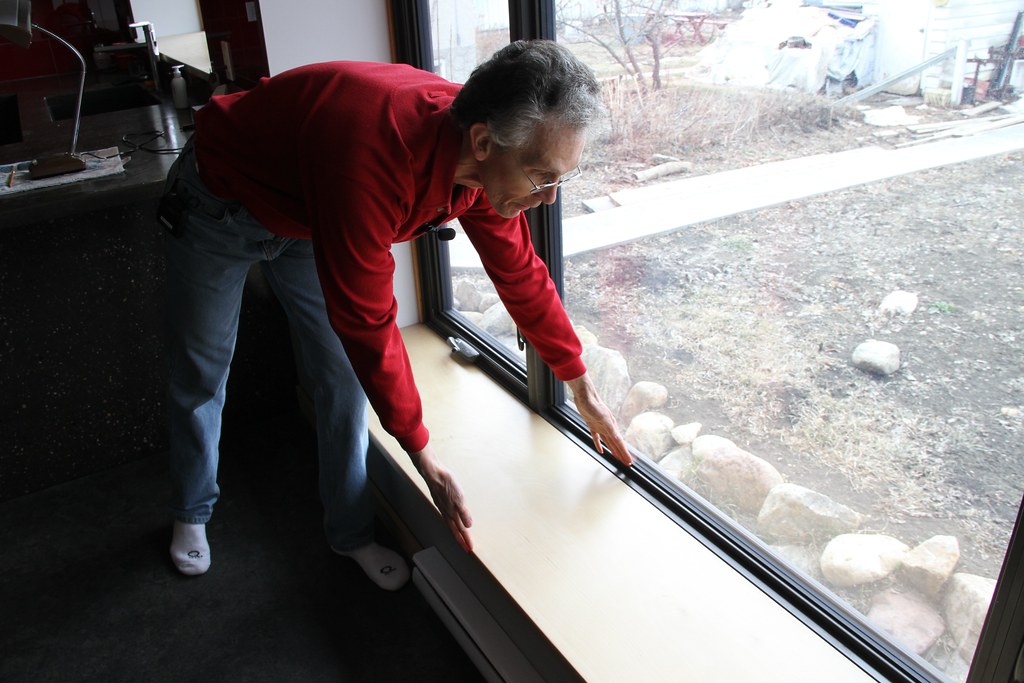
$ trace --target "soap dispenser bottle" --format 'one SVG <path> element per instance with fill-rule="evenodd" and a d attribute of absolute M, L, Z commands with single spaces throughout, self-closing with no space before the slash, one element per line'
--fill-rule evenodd
<path fill-rule="evenodd" d="M 175 108 L 180 109 L 188 108 L 189 104 L 185 79 L 181 76 L 181 65 L 173 65 L 171 68 L 173 72 L 171 83 L 172 98 Z"/>

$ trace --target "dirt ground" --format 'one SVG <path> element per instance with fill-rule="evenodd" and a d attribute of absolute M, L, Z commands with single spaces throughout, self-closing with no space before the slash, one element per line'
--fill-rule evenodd
<path fill-rule="evenodd" d="M 961 545 L 961 570 L 996 578 L 1020 503 L 1024 478 L 1024 355 L 1024 270 L 1021 228 L 1024 211 L 1024 154 L 1016 153 L 924 171 L 700 225 L 650 239 L 568 259 L 565 270 L 567 305 L 575 322 L 598 334 L 601 343 L 624 353 L 633 381 L 654 380 L 670 387 L 670 401 L 663 410 L 678 424 L 695 422 L 774 464 L 787 480 L 820 491 L 868 516 L 865 529 L 890 534 L 912 546 L 936 534 L 956 535 Z M 766 161 L 874 145 L 886 146 L 910 139 L 907 131 L 882 139 L 854 112 L 828 129 L 778 133 L 724 143 L 713 139 L 686 154 L 695 175 Z M 585 178 L 564 197 L 566 216 L 583 211 L 577 199 L 637 185 L 628 178 L 637 161 L 608 157 L 598 144 L 590 149 Z M 903 367 L 894 375 L 879 378 L 851 366 L 852 348 L 870 338 L 898 344 Z M 889 316 L 877 312 L 881 299 L 895 289 L 917 293 L 919 304 L 913 314 Z M 900 101 L 924 121 L 963 117 L 958 112 L 934 108 L 916 110 L 912 101 Z M 872 108 L 893 104 L 882 96 L 866 102 Z"/>

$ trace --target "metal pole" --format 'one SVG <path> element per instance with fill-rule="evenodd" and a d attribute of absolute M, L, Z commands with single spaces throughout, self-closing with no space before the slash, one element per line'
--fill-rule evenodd
<path fill-rule="evenodd" d="M 80 63 L 80 79 L 75 110 L 74 130 L 69 154 L 73 156 L 76 152 L 77 142 L 79 134 L 82 101 L 84 92 L 86 73 L 86 65 L 83 57 L 77 49 L 63 38 L 48 30 L 38 25 L 33 24 L 33 28 L 43 33 L 64 45 L 76 56 Z"/>

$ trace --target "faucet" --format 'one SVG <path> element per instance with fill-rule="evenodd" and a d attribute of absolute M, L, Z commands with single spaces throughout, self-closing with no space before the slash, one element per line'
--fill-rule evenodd
<path fill-rule="evenodd" d="M 150 72 L 153 83 L 156 90 L 160 89 L 159 77 L 157 69 L 157 61 L 159 57 L 159 50 L 153 28 L 153 23 L 146 21 L 131 23 L 130 28 L 137 28 L 141 27 L 143 29 L 147 48 L 147 52 L 150 64 Z"/>

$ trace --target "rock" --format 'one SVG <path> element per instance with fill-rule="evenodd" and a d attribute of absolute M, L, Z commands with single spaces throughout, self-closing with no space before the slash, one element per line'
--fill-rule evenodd
<path fill-rule="evenodd" d="M 488 292 L 480 294 L 480 299 L 477 308 L 478 312 L 485 313 L 492 307 L 500 302 L 500 297 L 495 293 Z"/>
<path fill-rule="evenodd" d="M 475 324 L 479 325 L 481 320 L 483 319 L 483 314 L 476 311 L 461 311 L 468 321 Z"/>
<path fill-rule="evenodd" d="M 996 583 L 993 579 L 965 573 L 955 573 L 949 580 L 943 606 L 944 615 L 951 635 L 960 654 L 967 662 L 973 659 L 983 624 L 989 609 Z"/>
<path fill-rule="evenodd" d="M 821 556 L 821 567 L 824 578 L 833 585 L 841 587 L 849 587 L 880 580 L 888 576 L 899 567 L 909 547 L 897 539 L 886 535 L 864 534 L 842 534 L 832 539 L 827 545 Z"/>
<path fill-rule="evenodd" d="M 582 358 L 591 376 L 598 393 L 612 412 L 617 414 L 632 384 L 625 359 L 619 352 L 599 345 L 588 345 L 583 348 Z"/>
<path fill-rule="evenodd" d="M 583 346 L 592 345 L 597 345 L 598 341 L 597 337 L 590 330 L 583 326 L 573 326 L 581 343 Z"/>
<path fill-rule="evenodd" d="M 880 313 L 891 317 L 897 315 L 910 315 L 915 311 L 918 305 L 918 297 L 916 293 L 909 292 L 900 290 L 896 290 L 887 295 L 882 301 L 878 309 Z"/>
<path fill-rule="evenodd" d="M 852 532 L 860 526 L 863 520 L 860 514 L 820 493 L 795 484 L 783 483 L 771 489 L 758 515 L 758 529 L 766 535 L 782 540 L 794 542 L 807 542 L 827 539 L 839 534 Z"/>
<path fill-rule="evenodd" d="M 454 295 L 458 302 L 458 308 L 462 311 L 470 311 L 481 312 L 479 306 L 481 298 L 481 294 L 473 284 L 467 281 L 461 281 L 457 284 Z"/>
<path fill-rule="evenodd" d="M 516 326 L 514 322 L 503 305 L 500 302 L 493 305 L 484 312 L 479 324 L 483 330 L 496 337 L 515 337 L 516 333 Z"/>
<path fill-rule="evenodd" d="M 693 458 L 691 449 L 687 446 L 678 446 L 667 453 L 658 462 L 659 468 L 667 474 L 681 481 L 685 481 L 688 477 L 692 469 Z"/>
<path fill-rule="evenodd" d="M 932 663 L 944 673 L 949 681 L 966 681 L 969 674 L 970 664 L 962 658 L 956 650 L 940 642 L 927 653 L 927 660 Z"/>
<path fill-rule="evenodd" d="M 819 554 L 807 546 L 801 545 L 787 544 L 781 545 L 771 546 L 772 550 L 776 552 L 784 561 L 797 570 L 812 578 L 818 579 L 821 575 L 819 558 Z"/>
<path fill-rule="evenodd" d="M 630 423 L 624 435 L 626 442 L 653 460 L 658 461 L 671 449 L 676 445 L 671 433 L 674 422 L 668 416 L 654 412 L 645 412 L 636 416 Z"/>
<path fill-rule="evenodd" d="M 716 435 L 708 434 L 699 436 L 691 443 L 695 460 L 699 463 L 705 456 L 720 450 L 731 450 L 739 448 L 730 439 Z"/>
<path fill-rule="evenodd" d="M 875 596 L 866 616 L 875 624 L 891 635 L 893 639 L 918 655 L 923 655 L 944 633 L 946 626 L 939 612 L 926 600 L 913 594 L 887 590 Z"/>
<path fill-rule="evenodd" d="M 644 412 L 659 408 L 665 405 L 668 399 L 668 391 L 666 387 L 655 382 L 647 381 L 640 381 L 633 385 L 625 397 L 620 413 L 623 424 L 628 424 L 638 415 Z"/>
<path fill-rule="evenodd" d="M 672 435 L 678 445 L 682 445 L 689 446 L 699 434 L 702 428 L 702 424 L 698 422 L 694 422 L 683 425 L 678 425 L 672 429 Z"/>
<path fill-rule="evenodd" d="M 879 375 L 891 375 L 900 369 L 900 351 L 898 346 L 888 342 L 873 340 L 868 340 L 857 346 L 853 352 L 852 357 L 852 364 L 859 369 Z"/>
<path fill-rule="evenodd" d="M 952 536 L 935 536 L 923 542 L 909 552 L 902 562 L 901 573 L 905 582 L 926 595 L 933 596 L 937 595 L 952 574 L 961 557 L 958 540 Z"/>
<path fill-rule="evenodd" d="M 693 441 L 692 448 L 694 459 L 697 463 L 696 473 L 700 480 L 707 485 L 716 501 L 735 504 L 746 513 L 758 513 L 771 489 L 782 483 L 782 476 L 770 463 L 738 447 L 726 438 L 703 434 Z"/>

